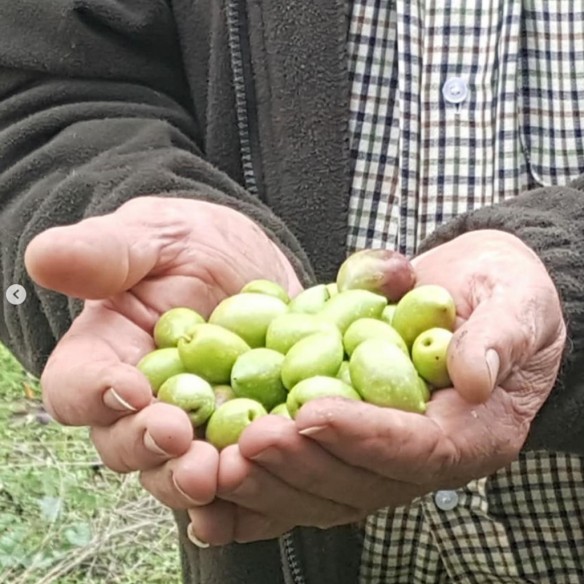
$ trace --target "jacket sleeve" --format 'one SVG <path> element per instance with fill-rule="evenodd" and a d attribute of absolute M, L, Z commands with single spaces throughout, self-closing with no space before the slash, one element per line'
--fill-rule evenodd
<path fill-rule="evenodd" d="M 28 301 L 17 307 L 2 303 L 0 338 L 28 370 L 38 375 L 56 342 L 67 329 L 80 304 L 33 285 L 25 271 L 23 257 L 28 242 L 38 233 L 50 227 L 77 222 L 82 218 L 111 212 L 130 199 L 143 195 L 196 198 L 230 206 L 253 218 L 284 251 L 305 283 L 312 277 L 305 255 L 287 227 L 256 198 L 248 194 L 233 180 L 205 161 L 201 147 L 201 134 L 181 66 L 181 54 L 169 2 L 165 0 L 22 0 L 2 3 L 0 10 L 0 230 L 2 290 L 17 282 L 27 289 Z"/>
<path fill-rule="evenodd" d="M 525 446 L 526 450 L 543 449 L 584 454 L 584 260 L 584 177 L 568 187 L 542 188 L 526 192 L 515 198 L 495 206 L 482 208 L 462 215 L 439 228 L 424 242 L 420 251 L 424 251 L 449 240 L 465 232 L 481 229 L 498 229 L 514 234 L 539 255 L 555 284 L 561 299 L 568 330 L 568 338 L 564 352 L 562 365 L 554 389 L 534 420 Z"/>

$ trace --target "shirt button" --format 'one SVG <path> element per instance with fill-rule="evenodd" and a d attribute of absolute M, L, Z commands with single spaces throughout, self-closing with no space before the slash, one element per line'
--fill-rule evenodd
<path fill-rule="evenodd" d="M 442 88 L 442 93 L 446 101 L 453 104 L 457 104 L 462 102 L 468 97 L 468 85 L 462 78 L 456 77 L 452 77 L 445 82 Z"/>
<path fill-rule="evenodd" d="M 440 509 L 444 511 L 449 511 L 455 508 L 458 504 L 459 499 L 458 495 L 455 491 L 451 490 L 438 490 L 434 495 L 434 499 L 436 506 Z"/>

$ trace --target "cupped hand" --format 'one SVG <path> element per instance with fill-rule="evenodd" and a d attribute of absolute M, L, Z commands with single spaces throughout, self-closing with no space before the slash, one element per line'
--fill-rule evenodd
<path fill-rule="evenodd" d="M 26 251 L 25 262 L 32 279 L 42 286 L 85 301 L 83 310 L 57 345 L 47 363 L 41 378 L 43 398 L 48 411 L 62 424 L 91 427 L 93 441 L 104 463 L 118 472 L 141 471 L 142 484 L 162 502 L 176 509 L 209 502 L 215 497 L 218 452 L 206 442 L 193 440 L 193 430 L 187 415 L 178 408 L 154 401 L 147 379 L 134 367 L 140 358 L 153 348 L 152 331 L 157 318 L 166 310 L 175 306 L 191 307 L 207 317 L 220 300 L 239 291 L 247 281 L 259 277 L 274 279 L 293 293 L 301 287 L 290 265 L 282 253 L 254 223 L 235 211 L 207 203 L 175 198 L 142 197 L 128 202 L 112 214 L 88 219 L 74 225 L 49 229 L 35 238 Z"/>
<path fill-rule="evenodd" d="M 199 509 L 191 509 L 192 531 L 199 539 L 213 544 L 273 538 L 300 524 L 324 528 L 358 521 L 379 508 L 400 506 L 437 489 L 461 487 L 474 479 L 486 476 L 515 459 L 524 443 L 532 421 L 554 386 L 566 338 L 560 302 L 551 278 L 537 256 L 516 237 L 490 230 L 467 233 L 414 259 L 419 284 L 438 284 L 447 288 L 455 298 L 458 315 L 457 329 L 449 349 L 448 366 L 454 387 L 434 392 L 425 416 L 343 399 L 320 399 L 304 405 L 294 422 L 270 416 L 258 420 L 246 429 L 237 447 L 230 447 L 221 453 L 218 492 L 221 499 Z"/>

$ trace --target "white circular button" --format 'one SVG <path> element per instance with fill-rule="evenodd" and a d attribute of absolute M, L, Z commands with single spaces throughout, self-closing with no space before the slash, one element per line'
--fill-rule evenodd
<path fill-rule="evenodd" d="M 442 88 L 442 93 L 446 101 L 453 104 L 457 104 L 462 102 L 468 97 L 468 85 L 464 79 L 457 77 L 452 77 L 445 82 Z"/>
<path fill-rule="evenodd" d="M 13 305 L 19 305 L 23 303 L 26 299 L 27 295 L 26 290 L 23 286 L 17 284 L 13 284 L 6 289 L 5 296 L 8 302 Z"/>
<path fill-rule="evenodd" d="M 440 509 L 444 511 L 449 511 L 455 508 L 458 504 L 459 497 L 456 491 L 448 490 L 439 490 L 434 495 L 434 499 L 436 506 Z"/>

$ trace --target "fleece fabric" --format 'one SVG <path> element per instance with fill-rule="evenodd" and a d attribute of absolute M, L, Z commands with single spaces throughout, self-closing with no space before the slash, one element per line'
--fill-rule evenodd
<path fill-rule="evenodd" d="M 330 279 L 345 256 L 349 186 L 348 122 L 348 83 L 345 52 L 346 26 L 345 3 L 337 0 L 20 0 L 1 3 L 0 16 L 0 275 L 3 288 L 18 282 L 29 291 L 27 302 L 18 307 L 1 304 L 0 337 L 29 371 L 39 375 L 52 349 L 80 309 L 79 302 L 34 286 L 25 272 L 23 257 L 28 242 L 44 229 L 111 212 L 130 199 L 144 195 L 193 198 L 230 206 L 253 218 L 286 253 L 305 284 Z M 580 284 L 584 278 L 583 180 L 569 186 L 529 192 L 508 203 L 467 214 L 443 226 L 424 244 L 427 248 L 472 229 L 495 228 L 515 233 L 538 253 L 552 274 L 561 296 L 570 334 L 559 382 L 535 422 L 527 446 L 584 453 L 582 358 L 584 347 L 584 304 Z M 176 512 L 186 584 L 276 584 L 294 582 L 281 540 L 198 550 L 186 539 L 186 514 Z M 354 584 L 357 580 L 361 536 L 355 525 L 328 530 L 296 529 L 292 534 L 296 556 L 306 584 Z M 240 155 L 250 144 L 253 154 L 250 161 Z M 247 79 L 242 95 L 241 70 Z"/>

